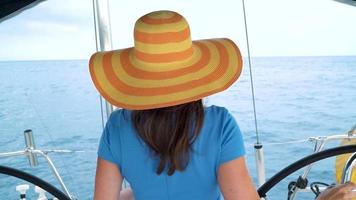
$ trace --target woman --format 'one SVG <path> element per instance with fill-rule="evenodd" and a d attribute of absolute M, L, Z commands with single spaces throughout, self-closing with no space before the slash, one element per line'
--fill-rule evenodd
<path fill-rule="evenodd" d="M 134 32 L 135 46 L 131 48 L 107 52 L 98 52 L 90 58 L 90 71 L 94 84 L 104 98 L 114 105 L 123 108 L 112 113 L 107 123 L 99 144 L 94 200 L 117 200 L 120 195 L 121 186 L 124 178 L 129 182 L 136 200 L 214 200 L 221 199 L 221 193 L 226 200 L 254 200 L 259 198 L 248 172 L 245 161 L 243 141 L 238 125 L 230 113 L 224 108 L 215 106 L 204 107 L 201 99 L 212 94 L 225 90 L 235 82 L 241 74 L 242 66 L 241 54 L 237 46 L 230 39 L 214 39 L 191 41 L 189 26 L 185 19 L 177 13 L 169 11 L 156 11 L 143 16 L 136 22 Z"/>

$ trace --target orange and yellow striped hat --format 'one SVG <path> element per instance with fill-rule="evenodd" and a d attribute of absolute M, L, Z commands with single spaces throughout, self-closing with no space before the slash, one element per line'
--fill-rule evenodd
<path fill-rule="evenodd" d="M 191 40 L 189 26 L 187 22 L 180 14 L 170 11 L 157 11 L 145 15 L 136 21 L 134 32 L 135 46 L 130 48 L 103 52 L 98 52 L 91 56 L 89 63 L 91 76 L 94 84 L 104 98 L 112 104 L 119 107 L 134 110 L 140 110 L 172 106 L 197 100 L 215 93 L 225 90 L 235 82 L 241 74 L 242 68 L 242 61 L 241 54 L 237 46 L 230 39 L 210 39 L 194 41 Z"/>

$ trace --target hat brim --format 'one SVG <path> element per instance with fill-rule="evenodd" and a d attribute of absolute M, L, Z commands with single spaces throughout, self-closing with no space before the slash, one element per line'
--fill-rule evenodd
<path fill-rule="evenodd" d="M 139 60 L 135 59 L 133 48 L 104 52 L 96 52 L 90 59 L 89 63 L 90 73 L 95 86 L 103 97 L 114 106 L 120 107 L 132 110 L 141 110 L 165 107 L 181 104 L 197 100 L 215 93 L 225 90 L 235 82 L 241 74 L 242 68 L 242 59 L 241 54 L 237 46 L 230 39 L 211 39 L 205 40 L 193 41 L 194 54 L 191 58 L 183 62 L 177 63 L 169 63 L 169 67 L 164 64 L 152 63 L 155 67 L 147 71 L 148 68 L 142 65 Z"/>

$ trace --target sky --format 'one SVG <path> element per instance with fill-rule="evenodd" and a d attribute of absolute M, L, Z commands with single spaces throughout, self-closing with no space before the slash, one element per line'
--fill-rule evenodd
<path fill-rule="evenodd" d="M 356 8 L 330 0 L 271 0 L 267 1 L 259 0 L 246 0 L 246 13 L 251 56 L 323 56 L 356 55 Z M 94 30 L 92 0 L 48 0 L 11 18 L 0 23 L 0 61 L 15 60 L 87 59 L 96 51 Z M 241 49 L 243 56 L 247 56 L 247 49 L 242 4 L 241 0 L 196 0 L 192 1 L 184 0 L 133 0 L 127 1 L 109 0 L 112 34 L 112 41 L 114 49 L 124 48 L 133 46 L 133 30 L 135 21 L 141 16 L 149 12 L 157 10 L 173 10 L 183 15 L 189 23 L 193 40 L 211 38 L 228 37 L 235 41 Z"/>

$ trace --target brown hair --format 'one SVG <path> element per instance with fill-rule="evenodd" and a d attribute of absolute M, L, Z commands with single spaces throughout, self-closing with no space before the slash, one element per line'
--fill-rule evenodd
<path fill-rule="evenodd" d="M 168 170 L 167 174 L 171 175 L 176 171 L 174 170 L 183 171 L 189 163 L 191 146 L 199 134 L 203 124 L 204 112 L 202 100 L 197 101 L 188 103 L 169 107 L 145 110 L 137 110 L 132 112 L 132 119 L 135 129 L 142 140 L 148 145 L 155 156 L 160 160 L 156 172 L 159 176 L 166 167 Z"/>

